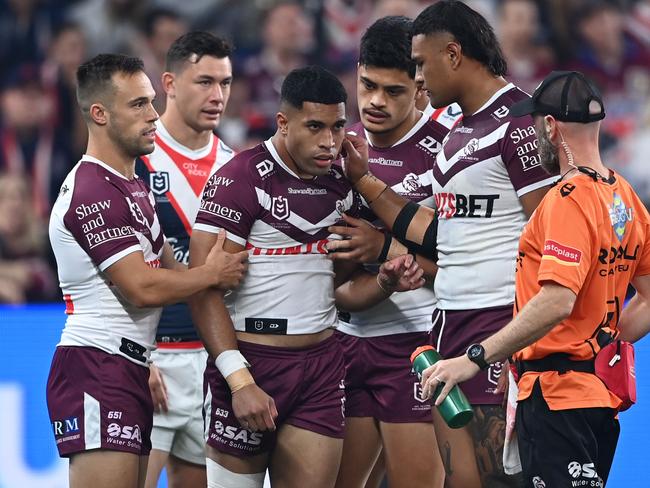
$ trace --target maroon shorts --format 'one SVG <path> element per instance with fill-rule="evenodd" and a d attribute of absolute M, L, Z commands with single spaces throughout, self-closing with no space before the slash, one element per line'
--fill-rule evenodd
<path fill-rule="evenodd" d="M 466 354 L 467 348 L 474 343 L 479 343 L 504 327 L 513 317 L 513 305 L 472 310 L 443 310 L 435 309 L 433 313 L 433 327 L 430 334 L 430 342 L 440 353 L 445 358 L 452 358 Z M 504 394 L 496 394 L 497 383 L 504 363 L 496 362 L 485 371 L 481 371 L 473 378 L 459 385 L 472 405 L 501 405 Z"/>
<path fill-rule="evenodd" d="M 302 348 L 292 348 L 269 346 L 239 341 L 239 349 L 251 365 L 251 372 L 258 386 L 274 399 L 279 415 L 275 422 L 278 429 L 285 423 L 330 437 L 344 438 L 344 361 L 339 342 L 332 336 L 315 345 Z M 210 419 L 207 443 L 219 451 L 239 457 L 256 455 L 274 448 L 277 432 L 252 432 L 242 427 L 234 416 L 230 391 L 226 381 L 214 365 L 214 358 L 208 357 L 205 373 L 204 390 L 206 398 L 206 420 Z"/>
<path fill-rule="evenodd" d="M 380 421 L 390 423 L 431 422 L 431 405 L 422 399 L 420 384 L 411 367 L 410 355 L 417 347 L 428 344 L 429 336 L 427 332 L 404 333 L 385 336 L 362 338 L 336 331 L 336 336 L 343 348 L 346 365 L 346 380 L 345 384 L 346 400 L 346 417 L 372 417 Z"/>
<path fill-rule="evenodd" d="M 75 453 L 95 449 L 103 449 L 133 453 L 139 455 L 148 455 L 151 448 L 150 436 L 153 422 L 153 406 L 148 384 L 149 368 L 134 363 L 118 355 L 110 354 L 92 347 L 60 347 L 55 351 L 47 384 L 47 404 L 57 446 L 61 457 L 67 457 Z"/>

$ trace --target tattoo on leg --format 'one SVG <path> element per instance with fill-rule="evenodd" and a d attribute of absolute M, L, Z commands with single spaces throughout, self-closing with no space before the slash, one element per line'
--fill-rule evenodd
<path fill-rule="evenodd" d="M 517 480 L 505 474 L 503 468 L 503 453 L 505 434 L 505 411 L 500 405 L 482 405 L 474 407 L 475 418 L 470 425 L 470 430 L 472 434 L 479 469 L 484 487 L 515 487 L 520 486 Z"/>

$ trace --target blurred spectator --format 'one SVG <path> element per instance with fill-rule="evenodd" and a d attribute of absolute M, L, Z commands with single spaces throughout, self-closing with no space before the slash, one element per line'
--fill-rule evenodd
<path fill-rule="evenodd" d="M 17 65 L 29 62 L 34 63 L 42 61 L 52 36 L 52 32 L 61 15 L 61 10 L 49 7 L 45 1 L 37 0 L 0 0 L 0 73 L 4 73 Z"/>
<path fill-rule="evenodd" d="M 87 49 L 89 58 L 101 53 L 127 53 L 130 41 L 137 38 L 138 30 L 150 4 L 150 0 L 86 0 L 70 8 L 69 18 L 82 26 L 88 44 Z"/>
<path fill-rule="evenodd" d="M 627 28 L 628 32 L 647 47 L 650 47 L 650 0 L 639 0 L 633 7 L 627 20 Z"/>
<path fill-rule="evenodd" d="M 372 18 L 369 24 L 371 24 L 378 19 L 388 16 L 403 16 L 414 19 L 424 7 L 418 0 L 377 0 L 374 9 Z"/>
<path fill-rule="evenodd" d="M 572 69 L 580 70 L 596 82 L 604 93 L 608 93 L 624 91 L 631 88 L 630 84 L 634 82 L 633 78 L 640 72 L 647 74 L 650 67 L 650 51 L 638 41 L 627 33 L 625 29 L 625 19 L 623 10 L 616 2 L 604 0 L 586 0 L 577 4 L 573 14 L 578 35 L 578 46 L 574 58 L 569 64 Z"/>
<path fill-rule="evenodd" d="M 373 19 L 374 2 L 370 0 L 321 0 L 321 10 L 316 16 L 319 22 L 318 29 L 318 35 L 320 47 L 319 59 L 323 59 L 322 63 L 327 65 L 339 73 L 355 69 L 358 58 L 358 50 L 361 37 Z"/>
<path fill-rule="evenodd" d="M 166 98 L 162 83 L 162 74 L 165 69 L 166 53 L 173 42 L 188 31 L 188 25 L 185 19 L 173 9 L 156 8 L 146 14 L 143 26 L 143 33 L 135 38 L 131 43 L 130 51 L 144 61 L 145 71 L 151 81 L 156 93 L 154 105 L 159 114 L 164 113 Z"/>
<path fill-rule="evenodd" d="M 534 0 L 502 0 L 499 9 L 498 28 L 497 32 L 503 52 L 508 64 L 508 79 L 527 92 L 532 93 L 539 82 L 552 70 L 554 60 L 551 48 L 544 43 L 542 28 L 539 18 L 538 6 Z"/>
<path fill-rule="evenodd" d="M 85 150 L 87 138 L 87 129 L 76 103 L 76 71 L 78 67 L 86 58 L 86 44 L 82 29 L 77 23 L 65 22 L 56 29 L 52 42 L 49 47 L 48 54 L 43 66 L 42 75 L 45 88 L 54 99 L 53 122 L 60 139 L 67 139 L 65 144 L 69 149 L 69 154 L 73 161 L 77 160 Z"/>
<path fill-rule="evenodd" d="M 308 64 L 315 42 L 312 20 L 307 15 L 302 5 L 294 1 L 281 1 L 272 6 L 265 14 L 262 25 L 262 47 L 260 53 L 246 60 L 240 73 L 243 78 L 236 78 L 235 84 L 245 85 L 247 105 L 241 109 L 249 128 L 248 135 L 251 140 L 259 140 L 268 138 L 275 132 L 276 126 L 275 116 L 279 108 L 278 103 L 281 85 L 284 78 L 291 70 Z M 240 108 L 232 105 L 232 99 L 229 108 L 231 116 L 236 115 Z"/>
<path fill-rule="evenodd" d="M 45 249 L 47 244 L 45 231 L 46 227 L 41 219 L 36 216 L 30 201 L 27 181 L 22 175 L 0 174 L 0 303 L 23 303 L 27 301 L 41 301 L 54 299 L 57 290 L 55 278 L 44 257 Z"/>
<path fill-rule="evenodd" d="M 21 65 L 7 75 L 0 93 L 0 112 L 2 118 L 0 128 L 0 171 L 23 175 L 29 178 L 32 184 L 32 201 L 36 213 L 40 216 L 48 215 L 52 204 L 62 182 L 73 163 L 65 139 L 60 136 L 66 129 L 58 130 L 54 123 L 54 101 L 52 96 L 45 90 L 39 69 L 34 65 Z"/>

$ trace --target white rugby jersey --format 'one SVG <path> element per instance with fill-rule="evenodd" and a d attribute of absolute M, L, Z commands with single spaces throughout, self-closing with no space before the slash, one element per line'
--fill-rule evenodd
<path fill-rule="evenodd" d="M 370 142 L 368 134 L 361 123 L 356 124 L 349 129 L 365 137 L 369 143 L 369 167 L 373 174 L 386 183 L 397 193 L 417 203 L 431 207 L 433 201 L 432 192 L 431 171 L 436 154 L 440 151 L 442 142 L 452 124 L 445 108 L 432 117 L 433 111 L 427 110 L 409 132 L 393 145 L 386 148 L 374 147 Z M 425 286 L 420 289 L 394 294 L 387 299 L 364 311 L 347 314 L 342 313 L 338 329 L 344 333 L 360 337 L 380 336 L 410 332 L 421 332 L 430 330 L 432 313 L 436 303 L 433 286 Z M 381 227 L 381 223 L 370 209 L 364 208 L 362 217 Z M 367 266 L 368 271 L 377 272 L 377 266 Z M 444 124 L 437 121 L 439 116 L 445 116 Z"/>
<path fill-rule="evenodd" d="M 160 267 L 164 236 L 154 209 L 154 200 L 146 185 L 137 177 L 129 180 L 112 168 L 98 159 L 85 155 L 66 177 L 52 211 L 49 226 L 49 237 L 56 259 L 60 284 L 66 304 L 67 319 L 59 345 L 96 347 L 109 353 L 121 355 L 136 363 L 145 365 L 153 348 L 155 333 L 161 308 L 138 308 L 129 303 L 121 296 L 117 287 L 111 284 L 104 272 L 110 266 L 133 252 L 142 252 L 145 260 L 152 267 Z"/>
<path fill-rule="evenodd" d="M 222 142 L 216 135 L 212 134 L 207 145 L 195 150 L 185 147 L 173 138 L 162 123 L 158 121 L 157 125 L 155 147 L 151 154 L 143 156 L 136 161 L 136 173 L 148 184 L 155 198 L 156 211 L 161 223 L 165 237 L 173 249 L 175 260 L 188 265 L 189 259 L 189 245 L 192 226 L 195 220 L 204 186 L 211 174 L 232 158 L 235 152 Z M 199 341 L 199 337 L 193 324 L 189 308 L 185 301 L 164 307 L 157 332 L 157 342 Z"/>
<path fill-rule="evenodd" d="M 537 151 L 537 142 L 531 116 L 512 118 L 509 113 L 509 106 L 529 95 L 510 84 L 497 91 L 475 114 L 464 116 L 445 138 L 432 170 L 433 192 L 439 219 L 437 243 L 439 269 L 435 281 L 435 289 L 439 308 L 451 310 L 476 309 L 513 304 L 515 261 L 520 234 L 527 219 L 519 199 L 522 195 L 552 183 L 558 177 L 549 175 L 542 169 Z"/>
<path fill-rule="evenodd" d="M 227 238 L 249 248 L 249 267 L 241 286 L 225 297 L 236 330 L 264 334 L 296 334 L 315 333 L 336 325 L 337 317 L 334 301 L 333 278 L 333 262 L 327 257 L 326 244 L 328 239 L 337 238 L 327 231 L 328 226 L 340 223 L 342 212 L 358 217 L 361 204 L 359 195 L 354 192 L 339 167 L 333 165 L 328 174 L 309 180 L 301 179 L 285 165 L 270 140 L 239 154 L 210 177 L 206 185 L 194 229 L 214 233 L 223 228 L 229 233 Z"/>

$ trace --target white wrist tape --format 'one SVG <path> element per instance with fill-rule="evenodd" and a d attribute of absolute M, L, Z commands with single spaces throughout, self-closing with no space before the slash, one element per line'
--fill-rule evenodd
<path fill-rule="evenodd" d="M 225 379 L 229 376 L 229 375 L 238 370 L 250 367 L 250 365 L 243 355 L 241 354 L 239 350 L 226 350 L 219 354 L 215 361 L 215 365 Z"/>

